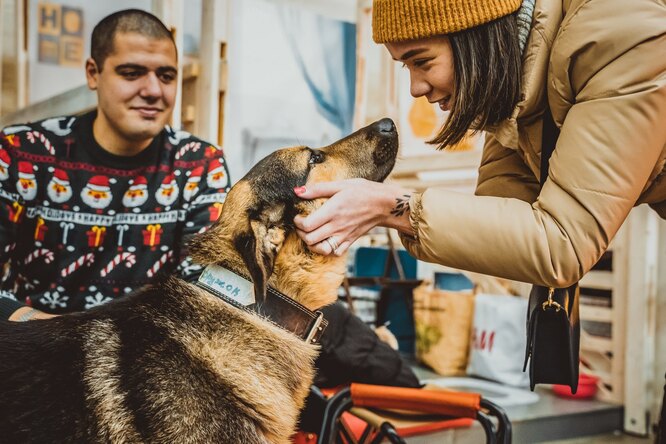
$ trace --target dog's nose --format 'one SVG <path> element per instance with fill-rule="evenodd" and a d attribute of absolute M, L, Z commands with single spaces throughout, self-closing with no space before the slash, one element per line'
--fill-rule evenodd
<path fill-rule="evenodd" d="M 380 134 L 385 135 L 391 135 L 395 133 L 396 129 L 394 122 L 389 118 L 385 118 L 375 123 L 375 128 Z"/>

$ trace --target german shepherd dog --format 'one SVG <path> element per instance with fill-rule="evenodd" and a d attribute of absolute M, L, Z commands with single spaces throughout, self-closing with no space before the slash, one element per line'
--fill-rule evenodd
<path fill-rule="evenodd" d="M 294 232 L 293 219 L 296 214 L 308 214 L 321 205 L 324 200 L 303 201 L 292 192 L 295 186 L 356 177 L 382 182 L 394 166 L 398 148 L 397 132 L 391 119 L 382 119 L 325 148 L 313 149 L 302 146 L 278 150 L 261 161 L 229 191 L 220 218 L 209 230 L 192 238 L 189 254 L 206 269 L 195 284 L 172 277 L 97 308 L 46 320 L 0 323 L 0 443 L 288 443 L 313 378 L 313 361 L 318 351 L 316 339 L 323 325 L 318 309 L 334 301 L 345 270 L 345 257 L 314 255 Z M 276 290 L 292 298 L 278 297 Z"/>

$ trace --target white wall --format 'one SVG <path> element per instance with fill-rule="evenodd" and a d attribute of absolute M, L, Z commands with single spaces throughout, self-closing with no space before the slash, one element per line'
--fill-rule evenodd
<path fill-rule="evenodd" d="M 263 149 L 302 144 L 323 144 L 340 137 L 339 131 L 325 120 L 316 110 L 315 103 L 297 66 L 286 39 L 277 10 L 276 2 L 265 0 L 233 0 L 231 7 L 230 35 L 228 45 L 229 74 L 228 95 L 226 104 L 224 130 L 224 147 L 234 181 L 239 180 L 248 168 L 243 163 L 244 149 L 243 132 L 249 132 L 264 139 Z M 276 142 L 271 147 L 271 138 Z"/>

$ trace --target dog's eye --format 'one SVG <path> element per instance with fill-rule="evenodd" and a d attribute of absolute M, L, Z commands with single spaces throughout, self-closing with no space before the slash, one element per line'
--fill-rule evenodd
<path fill-rule="evenodd" d="M 324 155 L 320 151 L 316 151 L 312 150 L 311 155 L 309 162 L 310 165 L 322 163 L 324 159 Z"/>

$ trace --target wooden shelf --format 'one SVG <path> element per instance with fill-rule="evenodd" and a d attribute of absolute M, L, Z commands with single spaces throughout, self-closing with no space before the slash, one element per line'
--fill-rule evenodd
<path fill-rule="evenodd" d="M 605 354 L 613 352 L 613 342 L 611 338 L 605 338 L 593 336 L 581 331 L 581 351 L 590 351 Z"/>
<path fill-rule="evenodd" d="M 595 271 L 593 270 L 587 274 L 581 279 L 580 284 L 581 287 L 604 290 L 613 290 L 613 273 L 610 271 Z"/>
<path fill-rule="evenodd" d="M 581 303 L 580 306 L 580 319 L 588 321 L 605 322 L 612 323 L 613 314 L 612 312 L 612 308 L 608 307 L 602 307 L 590 305 L 586 305 Z"/>

